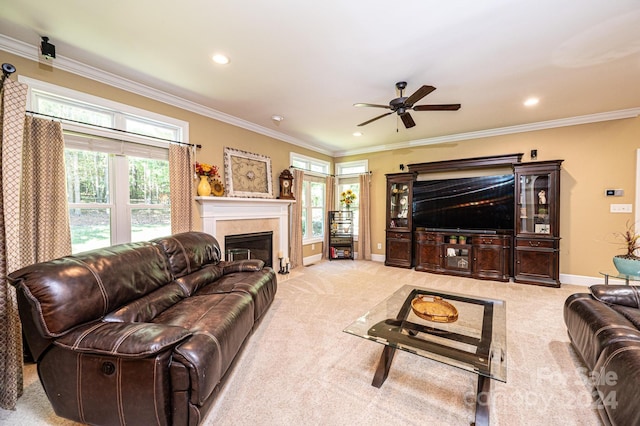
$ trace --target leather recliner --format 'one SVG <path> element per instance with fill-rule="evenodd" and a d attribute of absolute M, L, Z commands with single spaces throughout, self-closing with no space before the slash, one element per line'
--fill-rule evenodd
<path fill-rule="evenodd" d="M 564 317 L 571 343 L 581 357 L 590 372 L 590 380 L 594 387 L 595 404 L 601 418 L 605 424 L 618 425 L 640 425 L 640 408 L 637 402 L 638 390 L 640 386 L 640 287 L 619 285 L 595 285 L 590 288 L 590 293 L 577 293 L 566 299 L 564 310 Z"/>
<path fill-rule="evenodd" d="M 209 233 L 189 232 L 147 242 L 125 244 L 83 253 L 29 266 L 10 274 L 10 282 L 16 287 L 21 320 L 28 347 L 38 365 L 39 378 L 57 415 L 83 423 L 102 425 L 136 424 L 143 425 L 197 425 L 213 403 L 221 385 L 238 353 L 274 299 L 278 282 L 273 270 L 257 259 L 228 262 L 221 261 L 219 243 Z"/>

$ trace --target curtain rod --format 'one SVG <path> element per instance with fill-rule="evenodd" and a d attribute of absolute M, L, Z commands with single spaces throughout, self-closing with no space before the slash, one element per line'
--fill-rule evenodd
<path fill-rule="evenodd" d="M 149 138 L 162 141 L 184 145 L 199 148 L 203 147 L 199 144 L 192 144 L 174 140 L 170 139 L 147 135 L 135 132 L 132 132 L 120 129 L 88 123 L 71 119 L 65 118 L 60 117 L 42 113 L 33 111 L 26 111 L 27 114 L 37 115 L 45 117 L 78 124 L 86 125 L 102 129 L 120 132 L 120 133 L 137 136 Z"/>
<path fill-rule="evenodd" d="M 302 170 L 308 172 L 315 174 L 326 175 L 324 176 L 340 177 L 341 175 L 335 176 L 337 175 L 331 174 L 329 174 L 321 172 L 312 171 L 299 167 L 298 167 L 291 165 L 290 168 Z M 372 171 L 370 171 L 366 172 L 370 175 L 372 175 Z M 352 175 L 358 175 L 362 173 L 355 173 L 353 174 L 349 174 Z"/>

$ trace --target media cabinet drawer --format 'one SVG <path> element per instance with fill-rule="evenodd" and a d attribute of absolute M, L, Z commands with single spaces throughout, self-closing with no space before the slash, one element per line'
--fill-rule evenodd
<path fill-rule="evenodd" d="M 398 239 L 403 239 L 410 240 L 411 238 L 411 233 L 409 232 L 403 232 L 387 231 L 387 238 Z"/>
<path fill-rule="evenodd" d="M 556 244 L 554 240 L 534 239 L 526 239 L 516 238 L 516 247 L 521 248 L 533 248 L 552 249 L 556 249 Z"/>
<path fill-rule="evenodd" d="M 506 242 L 508 242 L 508 238 L 503 236 L 475 236 L 471 239 L 474 245 L 505 245 Z"/>
<path fill-rule="evenodd" d="M 444 242 L 444 235 L 442 234 L 422 232 L 423 231 L 418 231 L 414 234 L 416 235 L 416 239 L 418 243 L 440 243 Z"/>

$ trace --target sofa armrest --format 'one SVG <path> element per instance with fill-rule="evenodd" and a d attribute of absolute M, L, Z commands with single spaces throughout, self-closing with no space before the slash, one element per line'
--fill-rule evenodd
<path fill-rule="evenodd" d="M 640 287 L 636 286 L 618 285 L 595 285 L 590 287 L 591 293 L 595 299 L 604 303 L 619 305 L 635 308 L 640 308 Z"/>
<path fill-rule="evenodd" d="M 55 345 L 77 352 L 116 356 L 126 358 L 142 358 L 159 353 L 176 345 L 191 335 L 192 333 L 181 327 L 149 323 L 96 322 L 77 328 L 54 341 Z"/>
<path fill-rule="evenodd" d="M 262 270 L 264 266 L 264 261 L 259 259 L 247 259 L 245 260 L 240 260 L 229 262 L 225 262 L 223 267 L 223 271 L 224 275 L 236 272 L 254 272 Z"/>

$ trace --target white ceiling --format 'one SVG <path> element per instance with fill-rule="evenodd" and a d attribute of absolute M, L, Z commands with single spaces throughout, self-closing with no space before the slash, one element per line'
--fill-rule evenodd
<path fill-rule="evenodd" d="M 58 60 L 74 60 L 246 121 L 272 135 L 337 155 L 435 142 L 452 135 L 563 119 L 640 108 L 640 0 L 405 0 L 399 3 L 386 0 L 325 0 L 318 2 L 294 0 L 173 1 L 153 0 L 94 2 L 82 1 L 0 0 L 0 34 L 36 47 L 44 35 L 56 46 Z M 356 125 L 383 113 L 383 109 L 353 107 L 358 102 L 385 104 L 397 96 L 395 82 L 408 81 L 405 97 L 426 83 L 438 89 L 416 104 L 462 103 L 458 112 L 411 112 L 417 126 L 406 130 L 395 113 L 358 129 Z M 231 64 L 220 67 L 209 59 L 218 51 L 230 56 Z M 528 96 L 538 96 L 541 102 L 533 109 L 522 106 Z M 278 126 L 270 118 L 276 113 L 286 118 Z M 365 132 L 360 138 L 352 135 L 356 129 Z"/>

